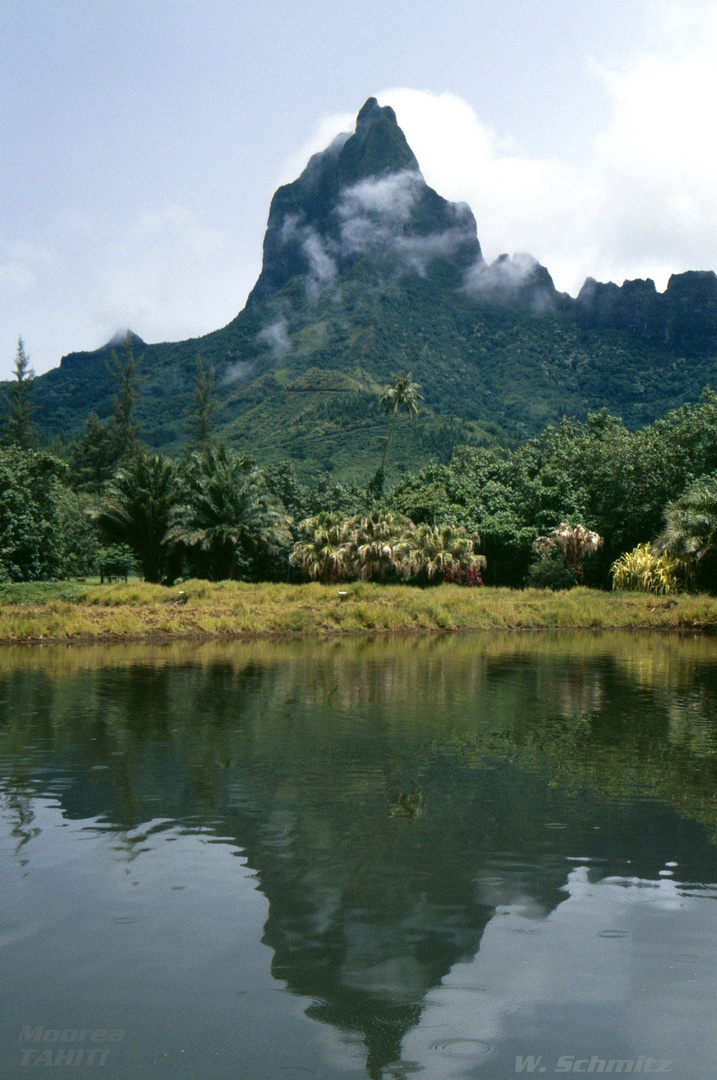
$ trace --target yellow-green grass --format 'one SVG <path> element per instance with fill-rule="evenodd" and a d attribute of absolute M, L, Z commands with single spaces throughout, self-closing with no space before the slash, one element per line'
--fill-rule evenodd
<path fill-rule="evenodd" d="M 448 586 L 424 589 L 353 582 L 345 586 L 190 582 L 171 588 L 140 583 L 88 586 L 67 591 L 51 599 L 31 594 L 24 603 L 21 588 L 15 585 L 11 599 L 0 598 L 0 640 L 7 642 L 91 639 L 195 638 L 223 636 L 318 635 L 358 633 L 500 629 L 573 628 L 619 628 L 708 629 L 717 627 L 717 597 L 702 595 L 658 596 L 640 593 L 610 593 L 580 588 L 564 592 Z"/>

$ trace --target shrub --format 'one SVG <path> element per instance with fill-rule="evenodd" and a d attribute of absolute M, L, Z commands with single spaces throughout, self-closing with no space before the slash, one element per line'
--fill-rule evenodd
<path fill-rule="evenodd" d="M 136 573 L 138 568 L 132 549 L 127 544 L 120 544 L 101 549 L 98 553 L 97 564 L 102 584 L 107 579 L 110 583 L 114 578 L 127 581 L 129 575 Z"/>
<path fill-rule="evenodd" d="M 555 591 L 563 590 L 572 588 L 577 582 L 576 573 L 569 565 L 563 552 L 558 547 L 549 547 L 536 562 L 531 565 L 525 579 L 525 584 L 530 587 L 548 589 Z"/>
<path fill-rule="evenodd" d="M 647 592 L 664 595 L 684 590 L 689 582 L 689 571 L 685 561 L 667 552 L 659 554 L 653 550 L 652 546 L 649 542 L 644 544 L 639 544 L 635 549 L 620 556 L 612 565 L 613 589 Z"/>

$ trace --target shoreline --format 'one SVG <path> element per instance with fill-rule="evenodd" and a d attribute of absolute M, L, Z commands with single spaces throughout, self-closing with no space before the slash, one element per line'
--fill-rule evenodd
<path fill-rule="evenodd" d="M 338 585 L 251 584 L 240 582 L 189 581 L 173 587 L 137 583 L 91 586 L 69 583 L 4 587 L 5 599 L 0 598 L 0 645 L 96 644 L 198 642 L 213 640 L 255 640 L 471 632 L 490 630 L 593 629 L 665 630 L 708 634 L 717 631 L 717 596 L 683 594 L 671 596 L 622 592 L 602 592 L 581 587 L 563 592 L 530 589 L 514 590 L 487 586 L 479 589 L 447 585 L 425 588 L 357 582 Z"/>

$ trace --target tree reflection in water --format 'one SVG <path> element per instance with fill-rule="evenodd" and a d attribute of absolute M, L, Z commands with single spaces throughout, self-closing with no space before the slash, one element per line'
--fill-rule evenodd
<path fill-rule="evenodd" d="M 376 1078 L 401 1057 L 402 1045 L 456 965 L 472 961 L 496 909 L 512 907 L 537 924 L 566 900 L 566 857 L 595 858 L 592 875 L 622 874 L 627 852 L 635 875 L 654 879 L 664 862 L 664 849 L 693 818 L 683 873 L 699 881 L 714 857 L 697 824 L 713 837 L 717 823 L 716 642 L 626 635 L 546 634 L 296 643 L 111 650 L 16 651 L 3 657 L 1 720 L 5 807 L 23 843 L 21 858 L 32 857 L 32 797 L 52 791 L 68 819 L 102 818 L 111 825 L 130 859 L 151 857 L 142 846 L 142 824 L 158 819 L 200 830 L 243 852 L 270 906 L 262 940 L 273 950 L 272 975 L 312 1002 L 306 1013 L 366 1045 L 368 1074 Z"/>

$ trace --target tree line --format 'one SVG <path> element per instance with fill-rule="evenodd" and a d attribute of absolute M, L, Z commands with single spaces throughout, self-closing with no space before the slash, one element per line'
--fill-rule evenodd
<path fill-rule="evenodd" d="M 635 432 L 605 410 L 582 421 L 566 419 L 514 449 L 457 447 L 449 464 L 434 463 L 386 489 L 384 467 L 398 415 L 415 416 L 422 395 L 410 375 L 396 376 L 379 400 L 389 420 L 384 456 L 366 485 L 300 478 L 291 463 L 261 466 L 249 455 L 215 443 L 214 371 L 197 358 L 194 402 L 187 419 L 187 450 L 178 461 L 146 451 L 135 416 L 142 383 L 141 364 L 128 337 L 121 357 L 113 356 L 109 371 L 117 386 L 112 412 L 106 421 L 90 415 L 82 436 L 65 452 L 34 448 L 32 374 L 22 341 L 18 346 L 14 381 L 4 396 L 0 474 L 0 576 L 12 580 L 75 576 L 112 566 L 140 572 L 147 580 L 171 582 L 184 577 L 341 581 L 354 577 L 428 584 L 445 580 L 502 585 L 562 588 L 578 583 L 667 591 L 686 588 L 714 589 L 717 582 L 717 395 L 707 388 L 697 403 L 685 406 Z"/>

